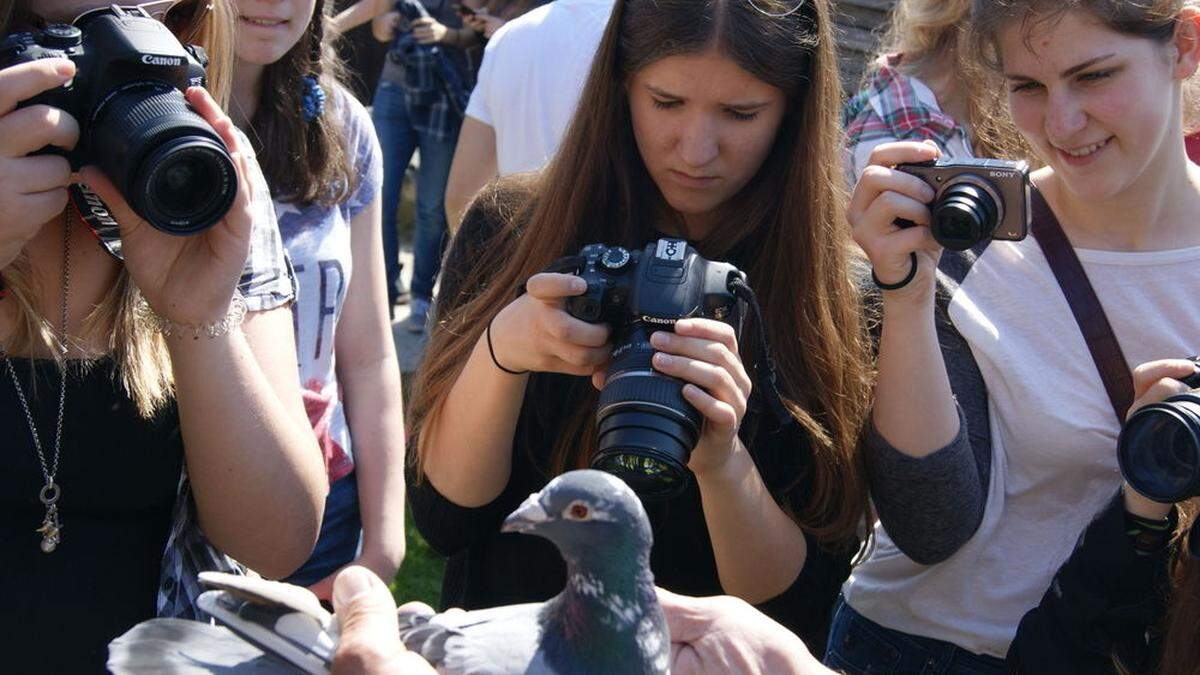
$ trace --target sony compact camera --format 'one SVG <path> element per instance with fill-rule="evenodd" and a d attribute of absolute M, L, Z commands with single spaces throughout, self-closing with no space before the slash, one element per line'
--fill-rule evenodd
<path fill-rule="evenodd" d="M 655 352 L 648 339 L 654 331 L 671 331 L 677 320 L 700 317 L 728 322 L 739 334 L 747 306 L 733 291 L 734 283 L 746 283 L 745 274 L 730 264 L 706 260 L 682 239 L 661 239 L 638 252 L 599 244 L 584 246 L 579 255 L 559 262 L 556 270 L 575 274 L 588 281 L 586 293 L 568 299 L 566 310 L 574 317 L 592 323 L 606 323 L 612 326 L 614 350 L 597 411 L 598 450 L 590 465 L 621 477 L 645 499 L 673 497 L 687 486 L 690 474 L 685 466 L 702 430 L 703 416 L 682 395 L 683 382 L 653 369 L 651 358 Z"/>
<path fill-rule="evenodd" d="M 1026 162 L 992 159 L 941 159 L 933 161 L 898 165 L 896 169 L 921 178 L 936 191 L 936 196 L 930 205 L 933 236 L 944 248 L 957 251 L 966 250 L 987 239 L 1018 241 L 1027 237 L 1031 220 L 1029 170 Z M 902 227 L 914 225 L 909 221 L 900 220 L 897 224 Z"/>
<path fill-rule="evenodd" d="M 72 152 L 65 153 L 74 168 L 94 163 L 111 179 L 137 214 L 159 230 L 178 235 L 196 234 L 217 223 L 230 210 L 239 187 L 236 172 L 227 148 L 211 126 L 188 105 L 182 92 L 191 86 L 204 86 L 206 57 L 201 47 L 184 47 L 165 26 L 140 9 L 113 7 L 86 13 L 73 25 L 53 24 L 40 31 L 12 33 L 0 43 L 0 69 L 44 58 L 69 58 L 78 66 L 75 79 L 63 86 L 22 102 L 21 107 L 42 104 L 60 108 L 75 117 L 81 127 L 80 141 Z M 47 148 L 38 152 L 63 154 L 61 150 Z"/>
<path fill-rule="evenodd" d="M 1161 402 L 1143 407 L 1135 412 L 1127 419 L 1118 440 L 1118 458 L 1122 474 L 1137 492 L 1154 501 L 1162 503 L 1174 503 L 1200 495 L 1200 392 L 1188 392 L 1170 397 Z M 1200 387 L 1200 372 L 1183 380 L 1184 384 L 1194 389 Z M 1193 357 L 1193 361 L 1200 365 L 1200 359 Z"/>

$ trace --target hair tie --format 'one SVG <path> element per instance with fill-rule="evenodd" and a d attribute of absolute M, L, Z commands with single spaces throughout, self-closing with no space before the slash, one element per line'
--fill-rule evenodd
<path fill-rule="evenodd" d="M 302 96 L 302 111 L 306 122 L 313 122 L 324 114 L 327 97 L 316 75 L 307 75 L 302 78 L 304 89 Z"/>

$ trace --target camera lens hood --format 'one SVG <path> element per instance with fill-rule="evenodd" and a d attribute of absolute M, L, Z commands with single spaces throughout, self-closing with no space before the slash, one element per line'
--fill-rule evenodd
<path fill-rule="evenodd" d="M 1118 439 L 1118 460 L 1123 477 L 1136 491 L 1149 499 L 1162 503 L 1173 503 L 1200 495 L 1200 395 L 1186 393 L 1171 397 L 1162 402 L 1144 407 L 1134 413 L 1126 422 Z"/>

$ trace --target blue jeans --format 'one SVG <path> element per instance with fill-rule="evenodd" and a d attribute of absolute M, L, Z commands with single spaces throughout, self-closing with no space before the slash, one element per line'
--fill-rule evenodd
<path fill-rule="evenodd" d="M 420 150 L 420 164 L 417 175 L 417 198 L 414 231 L 414 263 L 411 293 L 413 297 L 431 301 L 446 240 L 447 226 L 444 201 L 446 187 L 458 135 L 446 140 L 432 139 L 417 131 L 411 124 L 402 86 L 381 80 L 375 93 L 373 103 L 373 120 L 381 146 L 384 172 L 382 191 L 382 234 L 389 296 L 394 299 L 398 289 L 400 273 L 399 246 L 396 218 L 405 173 L 415 151 Z"/>
<path fill-rule="evenodd" d="M 880 674 L 962 675 L 1002 675 L 1010 672 L 1003 660 L 984 655 L 976 655 L 948 642 L 908 634 L 880 626 L 854 610 L 840 597 L 835 607 L 824 664 L 834 670 L 852 675 L 863 673 Z"/>
<path fill-rule="evenodd" d="M 317 543 L 309 559 L 285 581 L 299 586 L 311 586 L 354 560 L 358 555 L 362 528 L 356 472 L 352 472 L 331 484 L 325 506 L 323 519 Z"/>

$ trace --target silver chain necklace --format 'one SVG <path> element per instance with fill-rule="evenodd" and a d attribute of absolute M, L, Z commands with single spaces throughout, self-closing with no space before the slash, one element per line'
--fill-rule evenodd
<path fill-rule="evenodd" d="M 20 403 L 26 417 L 45 483 L 39 493 L 39 499 L 47 510 L 41 526 L 36 531 L 42 535 L 41 550 L 48 554 L 54 551 L 61 541 L 62 526 L 59 518 L 57 503 L 61 496 L 61 489 L 56 481 L 61 453 L 67 374 L 65 361 L 67 353 L 67 326 L 70 268 L 70 220 L 69 205 L 64 217 L 61 325 L 59 339 L 64 365 L 60 373 L 58 412 L 53 458 L 48 465 L 32 413 L 14 368 L 4 345 L 0 342 L 0 355 L 4 360 L 8 373 L 12 380 Z"/>

